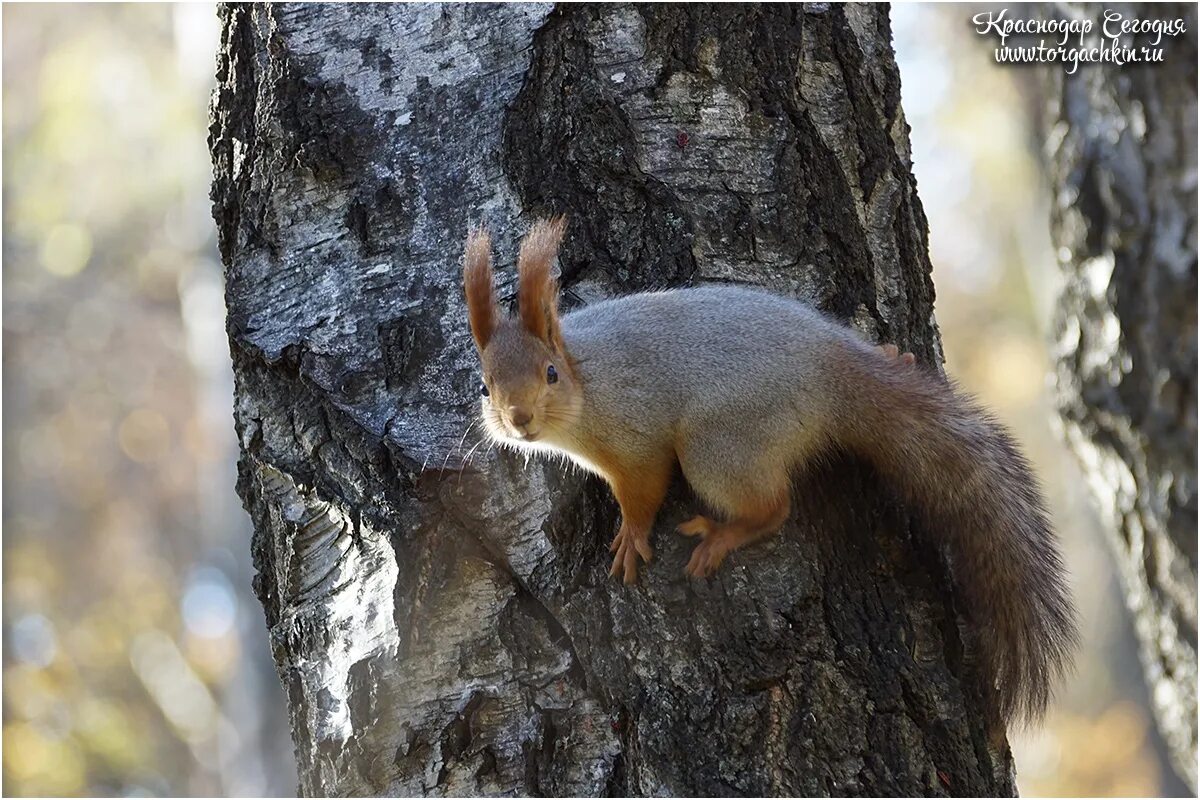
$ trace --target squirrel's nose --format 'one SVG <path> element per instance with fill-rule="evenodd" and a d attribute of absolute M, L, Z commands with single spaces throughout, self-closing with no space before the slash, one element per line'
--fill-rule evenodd
<path fill-rule="evenodd" d="M 523 427 L 527 425 L 532 421 L 533 415 L 529 410 L 516 407 L 510 408 L 510 418 L 513 425 L 517 427 Z"/>

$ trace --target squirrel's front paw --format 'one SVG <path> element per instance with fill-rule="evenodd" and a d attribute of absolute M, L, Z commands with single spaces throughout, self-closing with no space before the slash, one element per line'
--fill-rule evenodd
<path fill-rule="evenodd" d="M 636 581 L 637 575 L 638 555 L 647 563 L 652 559 L 652 550 L 648 542 L 649 532 L 636 530 L 623 523 L 621 528 L 610 546 L 610 551 L 615 553 L 609 576 L 622 578 L 625 584 L 631 584 Z"/>

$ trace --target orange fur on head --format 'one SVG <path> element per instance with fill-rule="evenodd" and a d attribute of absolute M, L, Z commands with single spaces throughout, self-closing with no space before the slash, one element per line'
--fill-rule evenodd
<path fill-rule="evenodd" d="M 558 291 L 557 282 L 551 273 L 551 266 L 557 255 L 566 225 L 566 217 L 561 215 L 550 220 L 538 220 L 522 242 L 518 259 L 519 289 L 518 297 L 520 318 L 526 330 L 561 353 L 562 344 L 558 318 Z"/>
<path fill-rule="evenodd" d="M 489 233 L 480 227 L 472 230 L 467 239 L 463 271 L 465 292 L 471 331 L 478 348 L 482 352 L 487 345 L 498 324 L 498 310 L 491 264 L 491 245 Z"/>

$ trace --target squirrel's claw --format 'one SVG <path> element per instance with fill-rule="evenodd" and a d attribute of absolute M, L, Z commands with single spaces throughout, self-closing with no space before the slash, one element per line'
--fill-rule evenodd
<path fill-rule="evenodd" d="M 647 564 L 652 558 L 653 552 L 648 541 L 648 536 L 641 536 L 623 524 L 610 546 L 610 551 L 615 553 L 610 572 L 611 577 L 622 578 L 625 584 L 631 584 L 636 581 L 639 555 Z"/>
<path fill-rule="evenodd" d="M 609 576 L 621 579 L 627 585 L 635 582 L 637 575 L 637 562 L 636 551 L 632 548 L 623 546 L 618 551 L 613 560 Z"/>

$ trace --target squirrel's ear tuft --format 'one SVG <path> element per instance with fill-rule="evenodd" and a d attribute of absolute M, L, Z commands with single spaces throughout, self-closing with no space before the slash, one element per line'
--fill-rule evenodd
<path fill-rule="evenodd" d="M 518 259 L 519 289 L 518 297 L 520 317 L 525 328 L 532 334 L 557 350 L 562 350 L 561 335 L 558 318 L 558 285 L 551 272 L 551 266 L 557 256 L 559 247 L 565 231 L 566 217 L 561 215 L 552 219 L 537 221 L 522 242 Z"/>
<path fill-rule="evenodd" d="M 469 235 L 466 243 L 463 273 L 464 287 L 471 331 L 478 349 L 482 352 L 490 340 L 498 324 L 498 311 L 491 260 L 491 243 L 488 231 L 476 227 Z"/>

